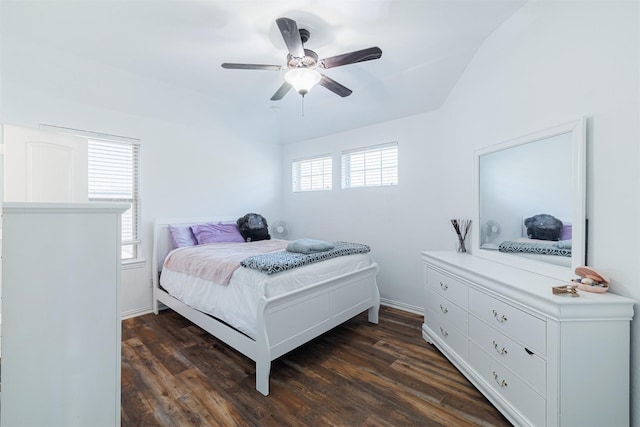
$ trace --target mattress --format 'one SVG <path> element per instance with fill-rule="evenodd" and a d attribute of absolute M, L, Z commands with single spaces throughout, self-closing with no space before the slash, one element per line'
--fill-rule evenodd
<path fill-rule="evenodd" d="M 164 267 L 160 279 L 160 285 L 172 296 L 193 308 L 222 320 L 239 331 L 254 339 L 257 322 L 257 313 L 259 301 L 263 296 L 268 299 L 281 295 L 327 280 L 360 270 L 375 263 L 369 253 L 349 255 L 330 259 L 281 272 L 268 275 L 257 270 L 241 267 L 234 271 L 227 285 L 221 284 Z"/>

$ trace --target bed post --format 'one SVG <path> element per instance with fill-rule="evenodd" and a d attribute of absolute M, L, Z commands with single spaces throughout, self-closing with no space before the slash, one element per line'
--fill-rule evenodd
<path fill-rule="evenodd" d="M 157 315 L 159 312 L 159 305 L 156 293 L 156 291 L 159 285 L 158 253 L 158 240 L 159 236 L 157 220 L 154 220 L 153 229 L 153 239 L 152 254 L 151 271 L 153 307 L 153 313 Z"/>
<path fill-rule="evenodd" d="M 153 303 L 153 313 L 157 315 L 158 313 L 159 315 L 159 303 L 156 295 L 157 289 L 157 284 L 154 283 L 152 291 Z"/>
<path fill-rule="evenodd" d="M 256 388 L 259 392 L 265 396 L 268 396 L 269 392 L 269 376 L 271 361 L 256 361 Z"/>
<path fill-rule="evenodd" d="M 256 337 L 256 342 L 257 346 L 256 353 L 256 389 L 261 393 L 266 396 L 269 394 L 269 379 L 271 364 L 271 354 L 269 340 L 267 333 L 266 320 L 266 308 L 267 300 L 263 295 L 259 302 L 258 307 Z"/>
<path fill-rule="evenodd" d="M 374 276 L 373 284 L 372 289 L 373 287 L 374 299 L 374 305 L 368 309 L 368 320 L 370 323 L 379 324 L 379 319 L 380 297 L 379 290 Z"/>

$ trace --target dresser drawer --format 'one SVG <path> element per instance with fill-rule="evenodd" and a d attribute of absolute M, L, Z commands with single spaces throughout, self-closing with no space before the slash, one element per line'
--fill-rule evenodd
<path fill-rule="evenodd" d="M 461 307 L 466 310 L 468 305 L 467 304 L 468 286 L 460 281 L 452 277 L 427 267 L 427 272 L 426 276 L 427 282 L 427 288 L 433 292 L 444 296 Z"/>
<path fill-rule="evenodd" d="M 467 334 L 468 314 L 466 310 L 460 307 L 441 295 L 433 292 L 426 292 L 426 307 L 430 308 L 435 315 L 441 317 L 450 323 L 462 333 Z"/>
<path fill-rule="evenodd" d="M 469 289 L 469 312 L 475 315 L 506 335 L 518 342 L 531 351 L 543 357 L 546 355 L 546 322 L 541 319 L 512 306 L 506 303 L 474 289 Z"/>
<path fill-rule="evenodd" d="M 527 352 L 524 347 L 472 315 L 469 318 L 469 338 L 487 353 L 502 364 L 509 368 L 537 391 L 540 395 L 546 395 L 546 361 L 538 355 Z"/>
<path fill-rule="evenodd" d="M 469 344 L 469 362 L 480 376 L 488 383 L 490 387 L 494 390 L 514 408 L 529 421 L 531 425 L 538 426 L 544 426 L 546 423 L 546 400 L 503 365 L 498 362 L 473 343 Z"/>
<path fill-rule="evenodd" d="M 438 337 L 450 347 L 450 349 L 456 353 L 458 357 L 464 360 L 468 360 L 468 342 L 466 334 L 461 332 L 441 316 L 429 308 L 426 308 L 425 313 L 425 323 L 432 333 Z"/>

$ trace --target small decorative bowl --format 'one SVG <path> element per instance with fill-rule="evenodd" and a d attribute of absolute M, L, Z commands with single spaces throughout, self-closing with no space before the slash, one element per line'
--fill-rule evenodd
<path fill-rule="evenodd" d="M 574 282 L 579 290 L 596 293 L 603 293 L 607 291 L 609 287 L 608 284 L 601 285 L 595 284 L 597 285 L 589 285 L 577 282 Z"/>
<path fill-rule="evenodd" d="M 572 280 L 579 290 L 597 293 L 603 293 L 607 291 L 609 287 L 608 284 L 610 282 L 608 278 L 591 267 L 583 266 L 575 268 L 575 273 L 581 278 Z M 581 283 L 586 282 L 588 283 Z"/>

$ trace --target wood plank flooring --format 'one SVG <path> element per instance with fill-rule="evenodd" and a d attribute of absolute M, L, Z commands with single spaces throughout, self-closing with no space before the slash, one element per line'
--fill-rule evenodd
<path fill-rule="evenodd" d="M 170 310 L 165 310 L 158 316 L 151 314 L 123 321 L 122 364 L 122 426 L 451 426 L 509 426 L 509 422 L 431 345 L 421 338 L 422 317 L 387 307 L 381 307 L 379 325 L 369 324 L 364 313 L 273 362 L 270 383 L 270 395 L 266 397 L 255 391 L 255 366 L 252 361 Z"/>

